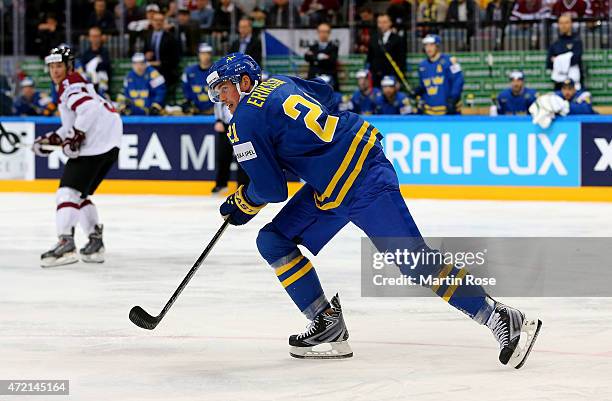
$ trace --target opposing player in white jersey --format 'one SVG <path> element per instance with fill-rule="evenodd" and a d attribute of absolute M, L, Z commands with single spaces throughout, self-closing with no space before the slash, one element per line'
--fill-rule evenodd
<path fill-rule="evenodd" d="M 68 159 L 56 195 L 56 225 L 59 241 L 53 248 L 41 255 L 41 267 L 50 267 L 78 262 L 74 237 L 74 229 L 78 221 L 89 239 L 88 243 L 80 250 L 81 259 L 85 262 L 100 263 L 104 261 L 104 246 L 102 238 L 102 226 L 99 222 L 97 210 L 90 198 L 117 159 L 123 131 L 123 126 L 119 115 L 111 104 L 97 94 L 93 86 L 74 70 L 74 55 L 69 47 L 62 46 L 53 49 L 45 59 L 52 80 L 58 91 L 61 127 L 36 139 L 33 145 L 33 151 L 40 156 L 48 156 L 52 151 L 48 145 L 59 145 Z"/>

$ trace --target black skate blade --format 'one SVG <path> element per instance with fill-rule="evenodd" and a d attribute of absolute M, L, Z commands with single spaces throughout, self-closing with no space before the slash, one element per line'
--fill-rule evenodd
<path fill-rule="evenodd" d="M 353 357 L 353 353 L 352 352 L 348 354 L 343 355 L 329 356 L 325 355 L 315 356 L 307 356 L 295 354 L 291 352 L 290 351 L 290 356 L 291 356 L 298 359 L 316 359 L 320 360 L 341 359 L 345 359 Z"/>
<path fill-rule="evenodd" d="M 136 325 L 141 328 L 149 330 L 153 330 L 157 325 L 160 321 L 156 318 L 147 313 L 144 309 L 139 306 L 134 306 L 129 313 L 129 319 Z"/>
<path fill-rule="evenodd" d="M 536 341 L 542 325 L 542 321 L 538 319 L 538 323 L 537 328 L 534 334 L 533 339 L 525 354 L 524 358 L 521 361 L 516 367 L 515 365 L 515 369 L 520 369 L 525 363 Z"/>

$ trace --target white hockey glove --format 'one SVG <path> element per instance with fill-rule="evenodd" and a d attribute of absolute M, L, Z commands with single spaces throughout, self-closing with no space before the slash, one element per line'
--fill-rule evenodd
<path fill-rule="evenodd" d="M 51 131 L 40 137 L 36 138 L 32 146 L 32 151 L 38 156 L 45 157 L 54 151 L 46 146 L 48 145 L 57 146 L 62 145 L 62 139 L 55 131 Z"/>
<path fill-rule="evenodd" d="M 72 132 L 72 135 L 69 134 L 63 142 L 62 145 L 62 150 L 65 155 L 70 158 L 73 159 L 78 157 L 80 153 L 80 149 L 81 145 L 85 139 L 85 133 L 75 128 Z"/>
<path fill-rule="evenodd" d="M 529 111 L 532 116 L 532 122 L 544 129 L 548 128 L 557 114 L 564 116 L 569 113 L 569 102 L 554 93 L 547 93 L 537 98 L 537 100 L 529 107 Z"/>

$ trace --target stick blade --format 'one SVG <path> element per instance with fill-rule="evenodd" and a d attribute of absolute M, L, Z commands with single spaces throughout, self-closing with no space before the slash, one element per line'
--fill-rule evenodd
<path fill-rule="evenodd" d="M 136 325 L 141 328 L 149 330 L 153 330 L 157 325 L 160 321 L 156 318 L 147 313 L 144 309 L 139 306 L 134 306 L 129 313 L 129 319 Z"/>

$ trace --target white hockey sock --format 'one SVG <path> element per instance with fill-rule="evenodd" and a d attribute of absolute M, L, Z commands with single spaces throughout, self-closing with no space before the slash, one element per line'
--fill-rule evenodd
<path fill-rule="evenodd" d="M 87 198 L 81 202 L 80 206 L 79 217 L 79 222 L 84 232 L 87 236 L 93 233 L 95 227 L 99 222 L 98 212 L 96 207 L 89 198 Z"/>
<path fill-rule="evenodd" d="M 61 235 L 70 235 L 78 221 L 79 215 L 79 209 L 81 200 L 80 197 L 80 192 L 74 189 L 66 187 L 60 187 L 56 193 L 56 201 L 57 205 L 56 214 L 56 227 L 58 236 Z"/>

